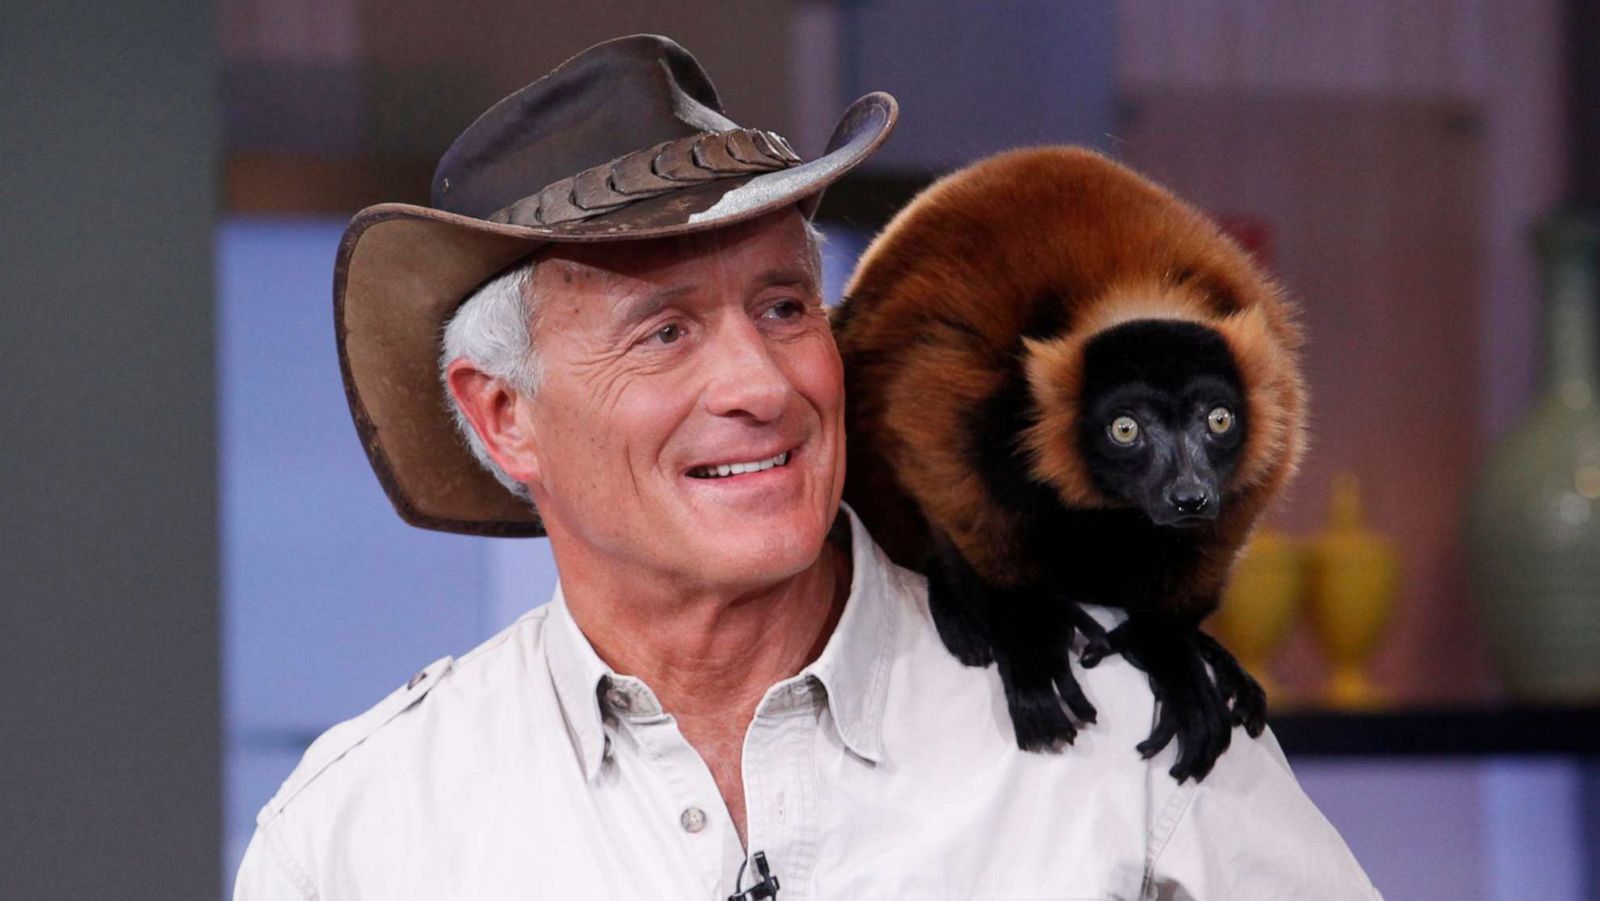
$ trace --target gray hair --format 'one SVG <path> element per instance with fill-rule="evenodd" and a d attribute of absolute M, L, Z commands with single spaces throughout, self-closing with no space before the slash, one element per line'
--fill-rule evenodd
<path fill-rule="evenodd" d="M 444 327 L 438 364 L 440 381 L 455 428 L 477 461 L 517 498 L 533 503 L 527 486 L 509 475 L 496 463 L 448 386 L 448 368 L 455 359 L 464 358 L 483 374 L 502 379 L 521 395 L 532 397 L 545 373 L 532 339 L 537 326 L 539 307 L 532 290 L 536 254 L 485 283 L 466 299 Z M 809 248 L 809 257 L 820 286 L 822 275 L 822 245 L 825 238 L 807 218 L 804 222 Z"/>
<path fill-rule="evenodd" d="M 484 374 L 505 380 L 517 393 L 530 396 L 536 391 L 543 374 L 541 361 L 533 350 L 532 333 L 537 308 L 531 293 L 534 259 L 530 257 L 482 285 L 461 305 L 443 329 L 439 375 L 456 430 L 479 463 L 512 494 L 531 503 L 528 487 L 505 472 L 495 461 L 448 386 L 448 367 L 455 359 L 464 358 Z"/>

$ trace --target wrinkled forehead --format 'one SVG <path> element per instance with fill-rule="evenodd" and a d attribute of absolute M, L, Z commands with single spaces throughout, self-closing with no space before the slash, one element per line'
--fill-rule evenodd
<path fill-rule="evenodd" d="M 727 286 L 758 278 L 762 272 L 777 267 L 798 267 L 819 278 L 804 218 L 792 207 L 763 217 L 704 232 L 639 241 L 549 245 L 535 257 L 534 294 L 546 299 L 564 295 L 576 301 L 581 294 L 590 302 L 622 300 L 637 293 L 679 288 Z"/>

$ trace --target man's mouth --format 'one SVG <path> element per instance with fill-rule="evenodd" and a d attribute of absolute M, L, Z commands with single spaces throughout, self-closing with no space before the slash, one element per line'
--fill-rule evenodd
<path fill-rule="evenodd" d="M 688 475 L 693 478 L 714 479 L 762 471 L 785 465 L 790 458 L 790 451 L 787 450 L 773 456 L 759 460 L 701 465 L 689 470 Z"/>

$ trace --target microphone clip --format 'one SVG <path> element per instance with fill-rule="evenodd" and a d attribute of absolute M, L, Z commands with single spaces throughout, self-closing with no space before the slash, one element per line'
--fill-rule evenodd
<path fill-rule="evenodd" d="M 728 901 L 765 901 L 776 898 L 780 886 L 777 877 L 771 873 L 765 854 L 758 851 L 752 857 L 757 875 L 760 880 L 747 889 L 739 891 L 746 864 L 741 864 L 740 871 L 736 879 L 735 894 L 729 896 Z"/>

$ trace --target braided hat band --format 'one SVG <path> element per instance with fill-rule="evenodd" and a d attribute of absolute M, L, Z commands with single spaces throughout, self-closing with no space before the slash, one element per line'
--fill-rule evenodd
<path fill-rule="evenodd" d="M 618 209 L 627 204 L 703 182 L 789 168 L 803 162 L 785 138 L 773 132 L 758 129 L 740 128 L 727 131 L 686 136 L 637 151 L 562 179 L 489 215 L 489 221 L 513 225 L 545 226 L 578 221 Z"/>

